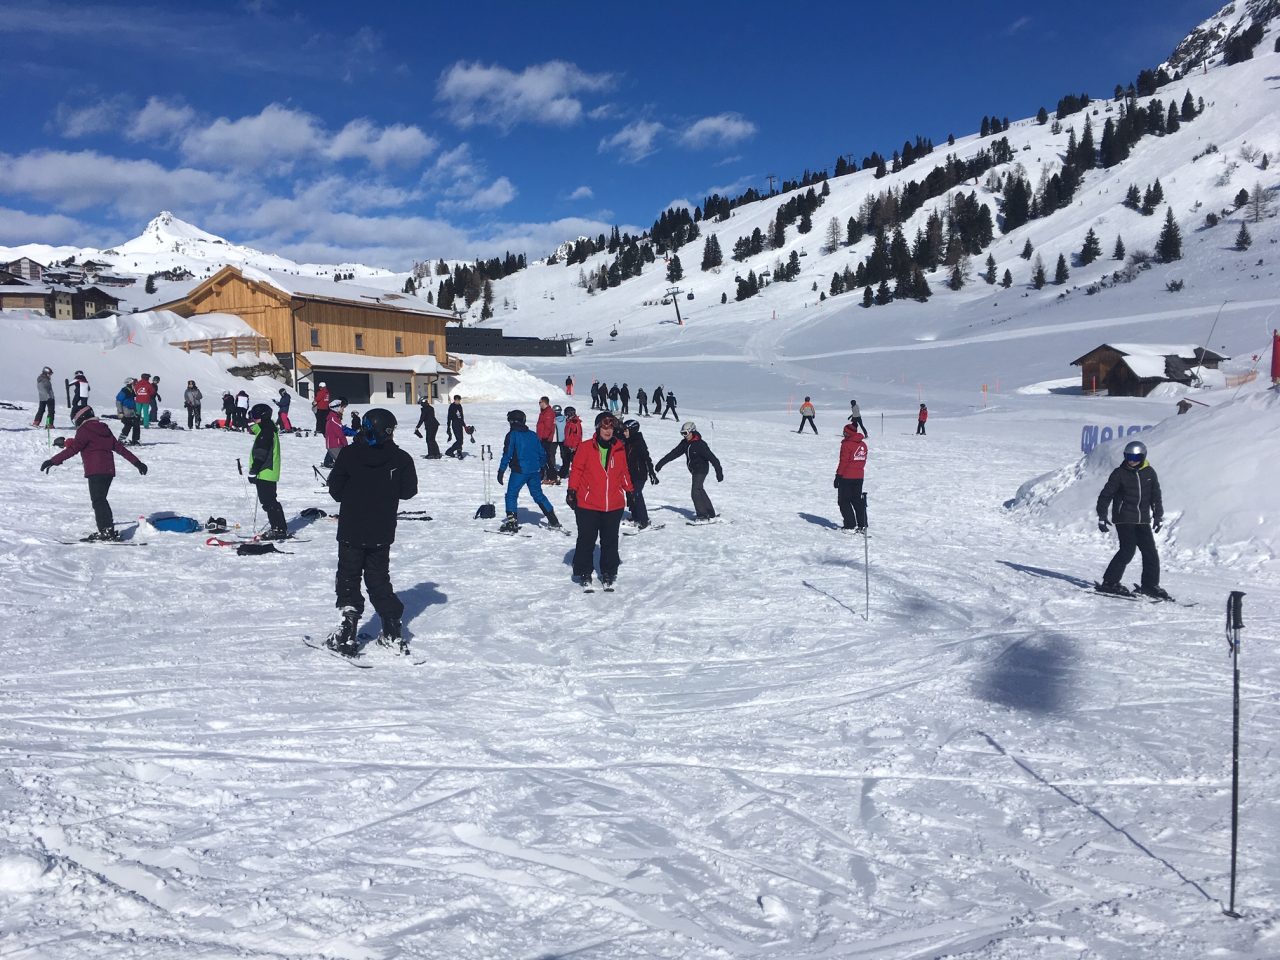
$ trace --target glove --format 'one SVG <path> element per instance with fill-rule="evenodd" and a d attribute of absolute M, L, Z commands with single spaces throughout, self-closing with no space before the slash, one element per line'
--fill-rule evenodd
<path fill-rule="evenodd" d="M 1159 518 L 1154 521 L 1153 528 L 1153 532 L 1157 533 L 1161 530 L 1163 523 L 1163 519 Z"/>
<path fill-rule="evenodd" d="M 566 504 L 572 509 L 576 510 L 578 506 L 578 496 L 575 490 L 569 489 L 566 494 Z"/>
<path fill-rule="evenodd" d="M 148 468 L 146 464 L 140 462 L 137 466 L 138 471 L 142 476 L 146 476 L 148 472 Z"/>
<path fill-rule="evenodd" d="M 424 436 L 423 435 L 419 429 L 415 429 L 414 434 L 417 437 L 421 438 Z"/>
<path fill-rule="evenodd" d="M 40 470 L 48 474 L 54 465 L 52 459 L 45 459 L 40 466 Z"/>
<path fill-rule="evenodd" d="M 833 481 L 833 488 L 839 489 L 839 481 L 840 479 L 837 475 Z"/>
<path fill-rule="evenodd" d="M 497 480 L 498 484 L 502 484 L 504 481 L 504 470 L 499 470 L 497 474 Z"/>
<path fill-rule="evenodd" d="M 1098 528 L 1100 532 L 1105 533 L 1109 533 L 1109 526 L 1108 522 L 1104 519 L 1099 519 L 1098 524 Z"/>
<path fill-rule="evenodd" d="M 716 478 L 718 483 L 719 482 L 723 482 L 724 477 L 723 473 L 717 473 Z"/>
<path fill-rule="evenodd" d="M 656 474 L 651 472 L 649 478 L 651 483 L 655 485 L 659 484 L 659 480 Z"/>

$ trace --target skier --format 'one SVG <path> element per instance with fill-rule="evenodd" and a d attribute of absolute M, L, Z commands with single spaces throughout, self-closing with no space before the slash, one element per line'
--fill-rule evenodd
<path fill-rule="evenodd" d="M 249 397 L 246 391 L 242 389 L 235 394 L 235 411 L 236 427 L 241 430 L 248 430 L 248 412 L 250 405 Z"/>
<path fill-rule="evenodd" d="M 228 430 L 233 429 L 234 425 L 236 405 L 234 396 L 228 391 L 224 391 L 222 396 L 223 422 L 223 429 Z"/>
<path fill-rule="evenodd" d="M 426 459 L 441 459 L 442 455 L 437 440 L 439 422 L 429 395 L 424 395 L 419 401 L 421 409 L 419 421 L 415 427 L 414 434 L 420 438 L 424 436 L 421 428 L 426 428 L 426 437 L 427 450 Z"/>
<path fill-rule="evenodd" d="M 154 386 L 151 382 L 150 374 L 143 372 L 133 386 L 136 414 L 140 420 L 143 429 L 149 429 L 151 417 L 151 405 L 155 390 Z"/>
<path fill-rule="evenodd" d="M 691 495 L 695 511 L 695 522 L 708 522 L 717 516 L 712 503 L 705 491 L 704 482 L 710 467 L 714 467 L 717 482 L 722 482 L 724 478 L 721 464 L 698 432 L 694 421 L 685 421 L 681 427 L 682 441 L 655 465 L 655 474 L 660 472 L 664 465 L 684 454 L 692 480 Z"/>
<path fill-rule="evenodd" d="M 600 544 L 600 577 L 606 591 L 612 591 L 620 561 L 618 550 L 620 526 L 626 497 L 633 489 L 625 444 L 615 436 L 619 421 L 611 414 L 605 411 L 597 417 L 595 434 L 582 444 L 571 468 L 566 499 L 575 512 L 578 528 L 573 560 L 573 574 L 585 592 L 593 592 L 594 552 L 597 538 Z"/>
<path fill-rule="evenodd" d="M 648 409 L 648 396 L 643 387 L 638 389 L 636 396 L 638 408 L 637 411 L 637 416 L 649 416 Z"/>
<path fill-rule="evenodd" d="M 145 476 L 149 469 L 114 436 L 110 428 L 96 416 L 91 406 L 82 406 L 73 417 L 76 428 L 74 436 L 65 442 L 63 450 L 40 465 L 40 469 L 47 474 L 53 467 L 80 453 L 94 513 L 97 533 L 86 539 L 115 541 L 120 539 L 114 528 L 113 516 L 107 495 L 115 475 L 114 454 L 118 453 L 132 464 Z"/>
<path fill-rule="evenodd" d="M 280 475 L 281 457 L 278 431 L 272 419 L 272 411 L 266 403 L 260 403 L 253 406 L 248 413 L 248 418 L 251 423 L 249 429 L 255 436 L 251 449 L 248 479 L 256 487 L 258 499 L 263 508 L 269 523 L 269 530 L 260 536 L 261 540 L 285 540 L 288 536 L 284 512 L 277 498 L 277 487 Z"/>
<path fill-rule="evenodd" d="M 623 435 L 627 456 L 628 467 L 633 486 L 633 490 L 627 494 L 627 505 L 631 514 L 629 524 L 639 530 L 643 530 L 651 526 L 643 493 L 645 482 L 659 483 L 648 448 L 637 420 L 629 419 L 623 423 Z"/>
<path fill-rule="evenodd" d="M 453 401 L 449 406 L 447 412 L 447 438 L 452 437 L 454 442 L 446 449 L 445 455 L 454 458 L 463 459 L 462 447 L 466 433 L 466 427 L 460 395 L 454 395 Z"/>
<path fill-rule="evenodd" d="M 658 415 L 662 413 L 663 409 L 663 403 L 665 395 L 663 386 L 659 385 L 654 391 L 651 398 L 652 402 L 652 411 L 653 415 Z"/>
<path fill-rule="evenodd" d="M 627 383 L 624 382 L 619 391 L 619 397 L 621 404 L 621 413 L 626 416 L 629 412 L 629 402 L 631 394 Z"/>
<path fill-rule="evenodd" d="M 816 435 L 817 433 L 816 426 L 814 420 L 816 411 L 810 397 L 806 396 L 799 410 L 802 418 L 800 426 L 796 432 L 802 434 L 806 421 Z"/>
<path fill-rule="evenodd" d="M 570 472 L 573 459 L 583 439 L 581 419 L 577 415 L 575 406 L 565 407 L 564 437 L 561 449 L 561 459 L 562 463 L 560 475 L 562 479 L 566 479 Z"/>
<path fill-rule="evenodd" d="M 574 383 L 572 375 L 567 375 L 565 382 L 565 389 L 566 395 L 571 396 L 573 395 L 573 389 Z"/>
<path fill-rule="evenodd" d="M 329 493 L 341 506 L 337 531 L 338 562 L 335 580 L 336 606 L 342 611 L 342 625 L 325 641 L 329 647 L 352 657 L 359 653 L 358 626 L 365 605 L 359 586 L 362 578 L 382 624 L 378 642 L 407 654 L 408 648 L 402 633 L 403 603 L 394 592 L 389 575 L 390 546 L 394 542 L 399 502 L 414 498 L 419 488 L 413 458 L 394 443 L 395 416 L 383 407 L 367 410 L 361 422 L 364 442 L 346 447 L 340 453 L 328 479 Z"/>
<path fill-rule="evenodd" d="M 134 388 L 136 382 L 134 378 L 127 377 L 123 386 L 116 396 L 116 402 L 117 412 L 122 423 L 122 429 L 119 436 L 120 440 L 126 442 L 131 446 L 138 445 L 140 441 L 140 421 L 137 414 L 136 403 Z M 130 440 L 125 441 L 126 436 L 130 436 Z"/>
<path fill-rule="evenodd" d="M 52 385 L 52 369 L 45 365 L 37 378 L 36 385 L 39 404 L 37 412 L 32 423 L 33 427 L 45 426 L 49 428 L 53 428 L 55 410 L 54 405 L 54 395 Z M 45 414 L 47 409 L 47 423 Z"/>
<path fill-rule="evenodd" d="M 293 428 L 290 421 L 289 415 L 289 411 L 291 404 L 291 397 L 286 388 L 281 387 L 279 390 L 279 398 L 272 401 L 278 407 L 278 425 L 280 430 L 287 432 L 292 432 Z"/>
<path fill-rule="evenodd" d="M 321 465 L 327 469 L 332 468 L 342 448 L 348 445 L 347 437 L 352 435 L 353 431 L 344 424 L 344 415 L 346 404 L 345 399 L 340 397 L 329 400 L 329 415 L 324 427 L 324 431 L 326 446 L 326 455 Z"/>
<path fill-rule="evenodd" d="M 869 434 L 862 419 L 859 405 L 856 399 L 850 400 L 851 408 L 851 413 L 849 417 L 849 422 L 855 426 L 864 437 Z"/>
<path fill-rule="evenodd" d="M 158 422 L 160 418 L 158 406 L 162 399 L 158 391 L 159 376 L 152 377 L 152 394 L 150 402 L 149 422 Z"/>
<path fill-rule="evenodd" d="M 600 387 L 598 379 L 593 379 L 591 390 L 591 409 L 598 409 L 600 405 Z"/>
<path fill-rule="evenodd" d="M 187 386 L 184 392 L 184 406 L 187 411 L 188 429 L 199 429 L 201 425 L 201 410 L 202 394 L 194 380 L 188 380 Z"/>
<path fill-rule="evenodd" d="M 919 406 L 918 421 L 916 435 L 926 435 L 925 425 L 928 418 L 928 411 L 925 404 L 922 402 Z"/>
<path fill-rule="evenodd" d="M 867 448 L 863 434 L 851 423 L 844 427 L 834 485 L 838 493 L 838 504 L 843 520 L 842 531 L 866 534 L 867 522 L 865 500 L 863 493 Z"/>
<path fill-rule="evenodd" d="M 544 396 L 538 400 L 539 412 L 536 428 L 536 435 L 543 448 L 545 457 L 542 473 L 543 484 L 558 485 L 560 481 L 555 462 L 556 438 L 556 428 L 555 424 L 556 412 L 552 407 L 548 397 Z"/>
<path fill-rule="evenodd" d="M 1105 571 L 1102 584 L 1098 588 L 1101 592 L 1124 595 L 1132 593 L 1120 582 L 1126 567 L 1137 549 L 1142 554 L 1142 582 L 1137 592 L 1157 599 L 1168 600 L 1169 596 L 1159 585 L 1160 574 L 1159 559 L 1153 535 L 1161 529 L 1163 518 L 1162 496 L 1156 472 L 1147 461 L 1147 448 L 1142 441 L 1131 441 L 1124 448 L 1122 465 L 1113 470 L 1099 495 L 1096 505 L 1099 531 L 1108 533 L 1107 513 L 1108 507 L 1119 539 L 1119 547 Z"/>
<path fill-rule="evenodd" d="M 550 502 L 542 491 L 541 480 L 546 461 L 546 448 L 527 427 L 525 413 L 520 410 L 512 410 L 506 415 L 510 428 L 505 438 L 497 475 L 499 486 L 503 483 L 504 474 L 509 467 L 512 475 L 505 494 L 506 515 L 500 531 L 514 534 L 519 528 L 516 510 L 519 491 L 527 485 L 532 498 L 541 509 L 551 528 L 561 527 Z"/>
<path fill-rule="evenodd" d="M 677 400 L 674 394 L 669 391 L 665 392 L 665 407 L 661 419 L 665 420 L 669 412 L 673 420 L 678 420 L 677 404 Z"/>
<path fill-rule="evenodd" d="M 326 382 L 320 382 L 313 398 L 312 407 L 316 417 L 315 431 L 317 435 L 323 436 L 325 427 L 328 417 L 330 397 Z"/>
<path fill-rule="evenodd" d="M 77 369 L 74 374 L 74 378 L 71 383 L 72 393 L 70 400 L 70 413 L 73 419 L 77 409 L 89 405 L 90 385 L 83 371 Z"/>

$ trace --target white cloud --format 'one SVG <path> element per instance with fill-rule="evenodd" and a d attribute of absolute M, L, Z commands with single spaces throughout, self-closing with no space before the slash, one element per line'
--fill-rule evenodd
<path fill-rule="evenodd" d="M 685 209 L 691 212 L 694 210 L 695 205 L 686 198 L 677 198 L 670 201 L 655 214 L 655 219 L 662 213 L 669 209 Z"/>
<path fill-rule="evenodd" d="M 624 161 L 634 163 L 655 152 L 657 148 L 654 144 L 655 139 L 666 130 L 661 122 L 638 120 L 629 124 L 610 137 L 601 140 L 598 149 L 601 153 L 612 151 L 618 152 Z"/>
<path fill-rule="evenodd" d="M 146 104 L 134 117 L 127 130 L 127 136 L 132 140 L 165 140 L 180 133 L 191 125 L 195 117 L 195 111 L 185 104 L 171 103 L 154 96 L 149 98 Z"/>
<path fill-rule="evenodd" d="M 127 97 L 121 96 L 99 99 L 94 102 L 71 104 L 64 101 L 57 106 L 51 128 L 65 138 L 75 139 L 111 131 L 118 127 L 129 106 Z"/>
<path fill-rule="evenodd" d="M 189 160 L 217 167 L 253 169 L 289 166 L 297 157 L 317 153 L 326 138 L 317 117 L 273 103 L 268 105 L 259 114 L 232 120 L 222 116 L 206 127 L 189 131 L 182 139 L 181 150 Z"/>
<path fill-rule="evenodd" d="M 1013 36 L 1031 23 L 1031 18 L 1027 16 L 1023 16 L 1016 19 L 1006 27 L 1002 32 L 1004 36 Z"/>
<path fill-rule="evenodd" d="M 594 197 L 594 193 L 591 187 L 584 185 L 577 188 L 570 193 L 566 199 L 573 200 L 590 199 Z"/>
<path fill-rule="evenodd" d="M 610 74 L 589 74 L 573 64 L 558 60 L 531 66 L 518 73 L 503 67 L 458 61 L 443 72 L 438 83 L 436 99 L 446 104 L 449 117 L 459 126 L 489 125 L 507 129 L 524 122 L 561 126 L 572 125 L 581 119 L 585 107 L 577 95 L 609 89 L 615 82 Z"/>
<path fill-rule="evenodd" d="M 440 205 L 445 209 L 482 211 L 496 209 L 510 203 L 517 196 L 517 190 L 507 177 L 501 176 L 488 185 L 475 190 L 461 199 L 445 201 Z"/>
<path fill-rule="evenodd" d="M 712 116 L 704 117 L 693 123 L 680 134 L 680 142 L 693 149 L 699 149 L 732 145 L 754 136 L 757 131 L 756 125 L 738 113 L 728 112 Z"/>
<path fill-rule="evenodd" d="M 58 214 L 39 215 L 0 206 L 0 244 L 13 245 L 32 243 L 60 244 L 65 243 L 83 244 L 87 229 L 75 219 Z"/>
<path fill-rule="evenodd" d="M 325 149 L 325 155 L 337 160 L 355 157 L 363 158 L 379 169 L 392 165 L 407 166 L 417 163 L 435 150 L 438 144 L 417 127 L 398 124 L 380 129 L 368 119 L 358 119 L 350 122 L 334 137 Z"/>
<path fill-rule="evenodd" d="M 718 195 L 722 197 L 733 197 L 742 193 L 747 187 L 752 186 L 756 179 L 753 175 L 745 175 L 727 184 L 708 187 L 705 192 L 706 196 Z"/>

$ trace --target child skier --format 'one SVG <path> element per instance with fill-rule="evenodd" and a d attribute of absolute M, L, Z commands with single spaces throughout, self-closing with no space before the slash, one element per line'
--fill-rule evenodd
<path fill-rule="evenodd" d="M 626 495 L 627 505 L 631 513 L 630 525 L 641 531 L 651 526 L 643 493 L 646 482 L 658 483 L 648 448 L 637 420 L 628 418 L 622 425 L 623 438 L 626 450 L 628 467 L 633 489 Z"/>
<path fill-rule="evenodd" d="M 710 467 L 714 467 L 717 482 L 722 482 L 724 478 L 721 465 L 699 433 L 694 422 L 686 420 L 681 427 L 682 441 L 655 465 L 655 475 L 664 465 L 684 454 L 692 480 L 691 494 L 695 511 L 694 522 L 709 522 L 717 517 L 712 503 L 705 491 L 704 483 Z M 670 404 L 671 394 L 666 396 Z"/>
<path fill-rule="evenodd" d="M 123 386 L 116 396 L 116 408 L 122 424 L 122 428 L 119 437 L 123 442 L 128 435 L 128 445 L 135 446 L 140 443 L 140 420 L 137 413 L 137 406 L 134 390 L 135 378 L 127 377 Z"/>
<path fill-rule="evenodd" d="M 281 430 L 287 432 L 292 432 L 293 428 L 289 416 L 289 412 L 291 404 L 291 397 L 286 388 L 280 388 L 278 398 L 272 401 L 278 407 L 278 425 Z"/>
<path fill-rule="evenodd" d="M 341 504 L 337 533 L 338 561 L 336 580 L 336 605 L 342 612 L 342 625 L 325 641 L 328 646 L 349 657 L 359 654 L 358 625 L 365 605 L 359 586 L 362 578 L 382 625 L 378 642 L 406 654 L 409 650 L 401 629 L 404 606 L 393 590 L 389 574 L 389 552 L 395 537 L 398 504 L 417 495 L 418 486 L 413 457 L 396 445 L 393 436 L 397 421 L 393 414 L 382 407 L 367 411 L 362 420 L 363 443 L 343 447 L 329 476 L 328 489 L 334 500 Z"/>
<path fill-rule="evenodd" d="M 563 440 L 561 451 L 562 466 L 560 475 L 563 480 L 568 478 L 574 456 L 583 439 L 582 428 L 582 423 L 573 406 L 567 406 L 564 411 L 565 418 Z"/>
<path fill-rule="evenodd" d="M 85 539 L 113 541 L 120 539 L 114 528 L 113 513 L 106 497 L 115 476 L 114 454 L 118 453 L 137 468 L 144 477 L 149 469 L 114 436 L 110 428 L 96 416 L 91 407 L 85 406 L 77 410 L 74 418 L 77 429 L 73 437 L 66 442 L 62 451 L 39 466 L 47 474 L 53 466 L 61 464 L 78 453 L 82 455 L 84 474 L 87 480 L 98 533 Z"/>
<path fill-rule="evenodd" d="M 1142 555 L 1141 585 L 1136 592 L 1167 601 L 1169 596 L 1159 585 L 1160 567 L 1153 534 L 1161 529 L 1163 518 L 1162 496 L 1157 474 L 1147 461 L 1147 448 L 1142 441 L 1131 441 L 1125 447 L 1123 464 L 1112 471 L 1098 498 L 1096 505 L 1099 530 L 1104 533 L 1108 532 L 1107 512 L 1108 508 L 1119 539 L 1119 547 L 1105 571 L 1102 584 L 1098 588 L 1101 592 L 1126 595 L 1131 593 L 1121 582 L 1126 567 L 1137 549 Z"/>
<path fill-rule="evenodd" d="M 260 536 L 261 540 L 285 540 L 288 536 L 283 509 L 277 498 L 277 485 L 280 477 L 281 459 L 278 429 L 272 420 L 272 411 L 266 403 L 260 403 L 253 406 L 248 413 L 250 423 L 249 430 L 255 437 L 251 450 L 248 480 L 256 486 L 259 501 L 269 521 L 269 530 Z"/>
<path fill-rule="evenodd" d="M 340 451 L 348 445 L 347 437 L 354 432 L 344 424 L 344 414 L 346 403 L 343 398 L 335 398 L 329 401 L 329 414 L 324 426 L 324 432 L 326 443 L 326 455 L 322 464 L 326 469 L 333 466 Z"/>
<path fill-rule="evenodd" d="M 70 413 L 73 418 L 77 410 L 89 404 L 90 386 L 86 376 L 82 370 L 75 370 L 73 379 L 70 384 Z"/>
<path fill-rule="evenodd" d="M 843 530 L 847 532 L 866 533 L 867 521 L 863 486 L 867 456 L 867 447 L 863 434 L 851 423 L 844 427 L 834 485 L 838 493 L 838 504 L 843 520 Z"/>
<path fill-rule="evenodd" d="M 815 435 L 817 433 L 815 422 L 816 409 L 807 395 L 799 409 L 802 419 L 799 427 L 796 433 L 802 433 L 806 422 L 810 427 Z"/>
<path fill-rule="evenodd" d="M 923 402 L 919 406 L 917 430 L 916 435 L 926 435 L 925 425 L 928 418 L 928 412 L 927 407 Z"/>
<path fill-rule="evenodd" d="M 528 486 L 531 496 L 541 509 L 553 529 L 561 526 L 550 502 L 542 491 L 541 477 L 546 461 L 544 446 L 528 428 L 524 411 L 512 410 L 506 415 L 510 428 L 504 440 L 503 451 L 497 473 L 497 480 L 501 486 L 506 469 L 511 468 L 511 478 L 505 494 L 506 516 L 500 530 L 506 533 L 516 533 L 519 528 L 516 511 L 518 496 L 523 487 Z"/>

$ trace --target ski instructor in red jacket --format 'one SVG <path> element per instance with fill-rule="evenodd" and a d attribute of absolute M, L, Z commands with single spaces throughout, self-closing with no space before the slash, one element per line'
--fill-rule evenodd
<path fill-rule="evenodd" d="M 555 462 L 556 446 L 556 413 L 546 395 L 539 399 L 539 414 L 535 433 L 544 450 L 546 457 L 542 473 L 543 484 L 559 485 L 559 472 Z"/>
<path fill-rule="evenodd" d="M 863 488 L 867 455 L 867 447 L 863 435 L 854 424 L 850 423 L 844 427 L 834 485 L 838 493 L 838 504 L 843 520 L 843 532 L 865 533 L 867 526 L 866 506 Z"/>
<path fill-rule="evenodd" d="M 606 591 L 612 591 L 620 561 L 618 549 L 620 527 L 627 494 L 633 490 L 625 445 L 617 435 L 620 423 L 607 411 L 597 416 L 595 434 L 579 446 L 573 459 L 568 482 L 567 501 L 577 516 L 577 538 L 573 561 L 573 575 L 587 593 L 593 590 L 593 558 L 597 537 L 600 544 L 600 577 Z"/>

